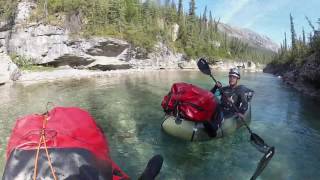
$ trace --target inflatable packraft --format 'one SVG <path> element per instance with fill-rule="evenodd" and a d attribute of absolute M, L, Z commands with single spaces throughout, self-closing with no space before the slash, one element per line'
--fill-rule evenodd
<path fill-rule="evenodd" d="M 218 128 L 214 137 L 210 136 L 206 127 L 206 123 L 209 121 L 216 121 L 216 114 L 218 103 L 218 99 L 209 91 L 188 83 L 176 83 L 172 85 L 170 92 L 163 98 L 161 105 L 166 114 L 164 121 L 161 125 L 163 130 L 170 135 L 177 137 L 181 139 L 193 141 L 200 141 L 209 140 L 215 138 L 219 138 L 231 134 L 243 125 L 243 121 L 240 120 L 238 116 L 235 115 L 227 117 L 221 117 Z M 249 101 L 248 105 L 248 109 L 244 115 L 244 120 L 248 125 L 251 120 L 251 104 Z"/>
<path fill-rule="evenodd" d="M 89 113 L 77 107 L 56 107 L 47 113 L 40 115 L 38 114 L 28 115 L 17 120 L 9 139 L 6 151 L 6 164 L 2 180 L 27 179 L 64 179 L 71 180 L 76 179 L 91 180 L 89 179 L 100 180 L 120 180 L 129 178 L 112 160 L 109 155 L 109 149 L 107 140 L 102 130 L 98 127 L 96 123 Z"/>

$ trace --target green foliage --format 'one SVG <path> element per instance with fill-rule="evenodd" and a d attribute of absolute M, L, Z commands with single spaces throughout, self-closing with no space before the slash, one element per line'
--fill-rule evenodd
<path fill-rule="evenodd" d="M 28 66 L 20 68 L 21 70 L 26 71 L 37 72 L 41 72 L 46 71 L 46 72 L 50 71 L 54 71 L 56 69 L 53 67 L 45 66 L 35 65 L 31 65 L 29 66 Z"/>
<path fill-rule="evenodd" d="M 63 15 L 77 14 L 81 19 L 82 22 L 81 27 L 82 31 L 78 34 L 86 37 L 97 36 L 110 36 L 127 40 L 135 46 L 137 46 L 151 52 L 156 42 L 163 42 L 176 51 L 185 53 L 189 58 L 208 57 L 209 59 L 224 58 L 241 58 L 256 61 L 266 61 L 270 60 L 271 55 L 258 49 L 249 47 L 247 44 L 238 39 L 230 38 L 226 35 L 218 31 L 219 20 L 213 19 L 213 14 L 205 9 L 201 19 L 196 14 L 196 0 L 189 0 L 189 5 L 188 13 L 184 15 L 183 6 L 183 1 L 167 0 L 163 1 L 157 0 L 90 0 L 37 0 L 38 5 L 33 18 L 37 20 L 43 20 L 50 23 L 63 25 L 64 22 L 58 22 L 63 20 Z M 179 29 L 176 41 L 172 42 L 173 36 L 173 25 L 179 24 Z M 7 1 L 0 0 L 2 3 Z"/>
<path fill-rule="evenodd" d="M 92 3 L 89 2 L 91 1 L 83 0 L 47 0 L 49 13 L 66 12 L 74 11 L 79 10 L 83 10 L 91 5 Z M 40 3 L 44 3 L 45 1 L 46 0 L 42 0 L 38 2 Z M 94 3 L 98 1 L 99 3 L 99 0 L 93 0 L 93 1 L 90 2 L 95 2 Z"/>
<path fill-rule="evenodd" d="M 14 17 L 14 14 L 17 3 L 17 0 L 9 0 L 11 1 L 5 0 L 0 0 L 0 20 L 8 20 L 13 17 Z"/>
<path fill-rule="evenodd" d="M 291 33 L 291 37 L 293 42 L 290 48 L 287 47 L 286 32 L 285 34 L 285 38 L 284 43 L 278 53 L 273 58 L 271 62 L 271 64 L 275 65 L 279 65 L 288 64 L 299 67 L 300 66 L 302 66 L 305 62 L 304 63 L 305 58 L 314 53 L 320 55 L 320 26 L 319 24 L 319 29 L 318 31 L 307 16 L 306 19 L 308 22 L 313 31 L 313 35 L 312 33 L 310 34 L 309 41 L 307 42 L 304 29 L 302 31 L 302 38 L 297 39 L 296 36 L 293 24 L 293 19 L 291 15 L 290 14 Z"/>
<path fill-rule="evenodd" d="M 157 29 L 147 29 L 145 30 L 141 29 L 137 29 L 131 26 L 125 32 L 125 38 L 129 40 L 128 41 L 138 47 L 143 47 L 149 52 L 151 52 L 156 42 L 157 31 Z"/>
<path fill-rule="evenodd" d="M 290 15 L 290 20 L 291 34 L 291 38 L 292 48 L 294 51 L 292 52 L 296 52 L 295 51 L 297 47 L 295 46 L 297 46 L 296 41 L 296 35 L 294 25 L 293 18 L 291 14 Z"/>
<path fill-rule="evenodd" d="M 34 60 L 29 58 L 23 57 L 25 56 L 21 56 L 14 54 L 10 54 L 10 56 L 13 62 L 20 68 L 30 66 L 36 61 Z"/>
<path fill-rule="evenodd" d="M 21 70 L 28 71 L 36 72 L 45 71 L 52 71 L 56 68 L 53 67 L 37 65 L 33 65 L 35 64 L 35 60 L 31 58 L 27 58 L 23 56 L 21 56 L 14 54 L 10 54 L 10 56 L 12 60 Z"/>

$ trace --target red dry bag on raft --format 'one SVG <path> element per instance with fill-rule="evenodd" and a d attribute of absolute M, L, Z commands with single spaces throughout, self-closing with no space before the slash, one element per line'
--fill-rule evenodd
<path fill-rule="evenodd" d="M 80 179 L 109 180 L 130 179 L 112 160 L 109 155 L 109 148 L 107 140 L 102 130 L 98 127 L 96 123 L 89 113 L 79 108 L 73 107 L 57 107 L 45 114 L 41 115 L 35 114 L 26 116 L 17 120 L 10 136 L 6 152 L 6 156 L 7 160 L 5 169 L 2 180 L 25 179 Z"/>
<path fill-rule="evenodd" d="M 174 115 L 179 114 L 183 118 L 188 120 L 197 122 L 210 121 L 214 114 L 216 110 L 218 104 L 213 94 L 209 91 L 188 83 L 176 83 L 172 85 L 171 90 L 163 99 L 161 105 L 166 113 Z"/>

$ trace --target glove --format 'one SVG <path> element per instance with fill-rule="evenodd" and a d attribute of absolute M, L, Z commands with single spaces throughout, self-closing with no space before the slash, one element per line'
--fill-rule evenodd
<path fill-rule="evenodd" d="M 220 89 L 221 87 L 222 89 L 222 85 L 221 82 L 217 81 L 217 84 L 216 82 L 215 86 Z"/>

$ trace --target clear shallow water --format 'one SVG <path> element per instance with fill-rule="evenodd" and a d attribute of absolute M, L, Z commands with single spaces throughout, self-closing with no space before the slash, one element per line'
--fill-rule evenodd
<path fill-rule="evenodd" d="M 234 134 L 222 139 L 195 143 L 187 142 L 173 138 L 161 131 L 160 126 L 162 122 L 163 114 L 160 104 L 163 97 L 169 90 L 172 83 L 182 81 L 192 83 L 208 89 L 212 87 L 212 79 L 196 71 L 184 71 L 176 72 L 158 71 L 124 75 L 115 75 L 110 78 L 87 79 L 29 85 L 16 84 L 11 86 L 0 86 L 0 173 L 2 174 L 5 162 L 5 150 L 7 139 L 16 118 L 32 113 L 41 113 L 45 111 L 45 106 L 48 101 L 60 106 L 79 106 L 89 111 L 103 128 L 108 138 L 112 157 L 123 170 L 135 180 L 142 171 L 149 158 L 156 154 L 162 154 L 165 161 L 159 179 L 169 180 L 174 179 L 238 179 L 249 179 L 254 171 L 258 162 L 263 155 L 248 143 L 249 135 L 246 129 L 242 128 Z M 286 180 L 319 179 L 320 155 L 320 103 L 302 96 L 290 88 L 282 84 L 280 80 L 271 75 L 259 73 L 244 73 L 241 82 L 256 91 L 253 101 L 251 129 L 262 137 L 268 144 L 276 147 L 276 153 L 272 160 L 259 179 L 282 179 Z M 227 84 L 225 73 L 215 73 L 216 78 Z"/>

